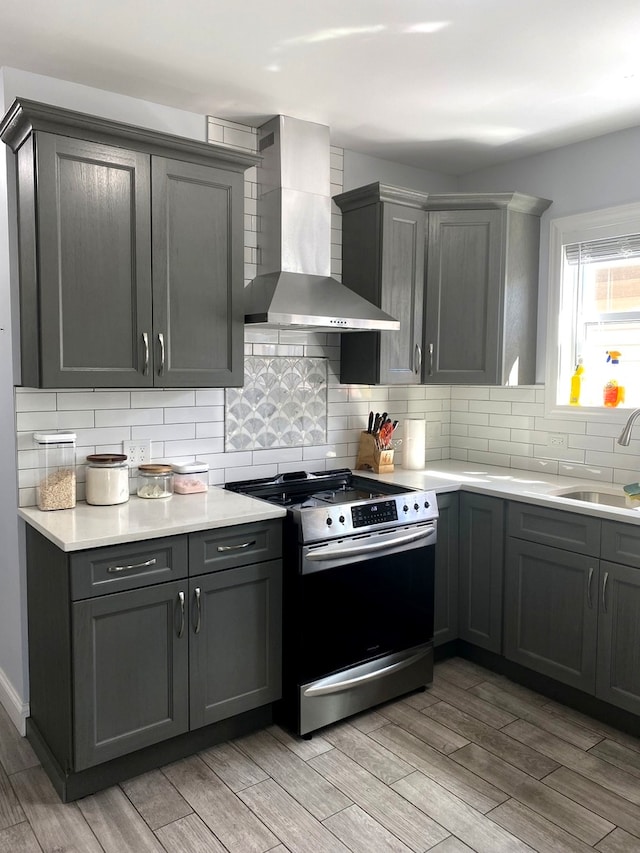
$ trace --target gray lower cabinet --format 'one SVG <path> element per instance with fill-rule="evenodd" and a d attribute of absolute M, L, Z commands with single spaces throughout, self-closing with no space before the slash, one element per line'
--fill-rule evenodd
<path fill-rule="evenodd" d="M 504 547 L 504 501 L 497 498 L 463 492 L 460 497 L 459 593 L 459 637 L 471 643 L 497 653 L 502 651 L 502 598 Z"/>
<path fill-rule="evenodd" d="M 29 724 L 54 760 L 63 778 L 216 722 L 268 705 L 281 696 L 281 661 L 282 577 L 281 522 L 272 520 L 65 554 L 33 528 L 27 527 L 27 561 L 31 711 Z"/>
<path fill-rule="evenodd" d="M 190 727 L 194 729 L 280 699 L 281 675 L 282 570 L 279 559 L 262 563 L 218 572 L 190 579 L 190 600 L 192 604 L 192 629 L 189 635 L 190 653 Z"/>
<path fill-rule="evenodd" d="M 636 714 L 640 714 L 640 569 L 602 561 L 599 587 L 600 593 L 600 610 L 598 620 L 598 652 L 596 694 L 601 698 Z M 635 539 L 640 542 L 640 530 Z"/>
<path fill-rule="evenodd" d="M 437 498 L 439 515 L 435 559 L 434 622 L 434 647 L 458 638 L 458 597 L 459 505 L 458 493 L 440 493 Z"/>
<path fill-rule="evenodd" d="M 597 634 L 598 630 L 598 580 L 599 562 L 597 558 L 532 542 L 509 537 L 506 548 L 504 606 L 504 654 L 507 658 L 586 692 L 593 692 L 595 687 Z"/>
<path fill-rule="evenodd" d="M 188 637 L 180 633 L 180 595 L 185 593 L 185 583 L 176 581 L 75 602 L 72 608 L 74 689 L 73 693 L 74 711 L 75 770 L 80 770 L 186 732 L 189 726 L 188 655 Z"/>
<path fill-rule="evenodd" d="M 124 125 L 24 100 L 15 102 L 0 126 L 0 136 L 17 155 L 22 385 L 46 388 L 91 387 L 205 387 L 243 384 L 243 252 L 244 172 L 257 158 L 216 146 Z"/>

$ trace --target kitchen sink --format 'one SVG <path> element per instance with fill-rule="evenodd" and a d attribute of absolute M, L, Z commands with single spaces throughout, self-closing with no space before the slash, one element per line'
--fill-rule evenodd
<path fill-rule="evenodd" d="M 572 500 L 616 507 L 629 508 L 624 494 L 615 492 L 597 489 L 577 489 L 569 488 L 554 492 L 554 496 L 561 497 Z"/>

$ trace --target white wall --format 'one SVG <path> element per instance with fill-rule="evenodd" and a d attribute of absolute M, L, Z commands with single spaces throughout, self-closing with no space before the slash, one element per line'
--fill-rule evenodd
<path fill-rule="evenodd" d="M 537 381 L 543 382 L 545 371 L 547 302 L 549 253 L 549 220 L 562 216 L 640 201 L 640 126 L 625 130 L 605 135 L 464 175 L 459 178 L 459 191 L 518 191 L 550 199 L 553 203 L 541 218 L 541 241 L 538 325 Z"/>
<path fill-rule="evenodd" d="M 344 156 L 344 190 L 350 190 L 376 181 L 419 191 L 436 193 L 443 192 L 453 192 L 457 190 L 458 181 L 457 177 L 419 169 L 380 158 L 372 157 L 345 149 Z"/>

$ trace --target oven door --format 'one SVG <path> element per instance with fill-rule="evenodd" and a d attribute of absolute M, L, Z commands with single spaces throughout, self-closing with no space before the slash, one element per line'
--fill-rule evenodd
<path fill-rule="evenodd" d="M 297 683 L 301 685 L 355 666 L 429 643 L 433 637 L 434 569 L 436 522 L 429 522 L 376 533 L 365 534 L 323 544 L 302 547 L 296 597 L 296 630 Z"/>

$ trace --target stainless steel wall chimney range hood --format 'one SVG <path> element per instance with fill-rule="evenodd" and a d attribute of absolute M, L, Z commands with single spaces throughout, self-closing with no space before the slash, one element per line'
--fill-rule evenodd
<path fill-rule="evenodd" d="M 257 208 L 260 225 L 258 236 L 259 260 L 258 275 L 245 289 L 245 325 L 329 331 L 398 330 L 400 325 L 398 321 L 330 276 L 331 217 L 329 129 L 322 125 L 278 115 L 258 129 L 258 148 L 263 160 L 258 169 L 259 198 Z"/>

